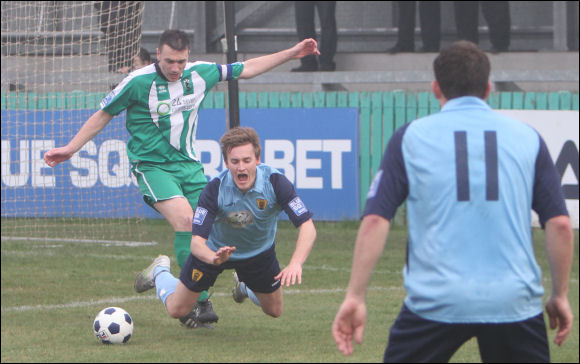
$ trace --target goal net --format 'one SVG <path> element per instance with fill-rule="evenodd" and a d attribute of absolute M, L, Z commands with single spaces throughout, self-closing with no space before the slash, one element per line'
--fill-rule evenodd
<path fill-rule="evenodd" d="M 99 103 L 124 76 L 140 48 L 142 18 L 144 2 L 124 1 L 1 1 L 1 132 L 2 140 L 1 163 L 2 184 L 1 191 L 2 240 L 15 239 L 78 239 L 133 240 L 139 238 L 138 223 L 155 212 L 144 204 L 135 182 L 131 177 L 126 149 L 127 138 L 124 113 L 114 118 L 105 129 L 70 160 L 51 168 L 44 163 L 42 156 L 47 150 L 67 144 L 85 122 L 99 107 Z"/>

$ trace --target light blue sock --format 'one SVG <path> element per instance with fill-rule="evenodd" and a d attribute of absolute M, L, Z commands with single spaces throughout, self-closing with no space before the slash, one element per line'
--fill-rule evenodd
<path fill-rule="evenodd" d="M 178 279 L 173 276 L 167 269 L 168 268 L 159 266 L 154 269 L 156 291 L 157 293 L 157 297 L 162 301 L 164 305 L 168 297 L 175 292 L 178 283 Z"/>
<path fill-rule="evenodd" d="M 247 287 L 245 283 L 241 281 L 240 285 L 240 289 L 243 294 L 249 297 L 252 302 L 259 307 L 261 307 L 260 301 L 259 301 L 257 297 L 251 289 Z"/>

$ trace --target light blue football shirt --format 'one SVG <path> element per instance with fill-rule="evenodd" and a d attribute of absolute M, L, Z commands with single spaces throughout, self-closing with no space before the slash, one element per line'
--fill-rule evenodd
<path fill-rule="evenodd" d="M 236 250 L 230 255 L 230 260 L 235 261 L 253 257 L 269 249 L 274 243 L 276 235 L 278 218 L 282 209 L 286 212 L 293 224 L 297 227 L 311 218 L 313 214 L 305 205 L 296 192 L 291 182 L 277 170 L 265 164 L 259 164 L 256 171 L 256 180 L 253 187 L 244 194 L 236 186 L 230 172 L 226 169 L 208 183 L 202 192 L 195 212 L 193 224 L 193 235 L 198 235 L 207 239 L 206 245 L 215 252 L 222 246 L 235 246 Z"/>
<path fill-rule="evenodd" d="M 559 177 L 543 141 L 537 132 L 527 125 L 492 111 L 484 101 L 475 97 L 461 97 L 447 102 L 439 113 L 415 121 L 398 130 L 391 140 L 369 193 L 364 215 L 377 214 L 391 220 L 398 206 L 407 198 L 407 217 L 409 233 L 407 264 L 403 272 L 407 294 L 405 304 L 410 310 L 426 319 L 451 323 L 513 322 L 532 317 L 542 312 L 542 275 L 534 255 L 531 232 L 531 208 L 538 212 L 542 224 L 551 217 L 567 213 L 562 195 Z"/>

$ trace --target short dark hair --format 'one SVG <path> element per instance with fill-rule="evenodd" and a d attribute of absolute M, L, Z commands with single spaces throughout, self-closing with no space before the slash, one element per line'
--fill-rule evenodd
<path fill-rule="evenodd" d="M 257 132 L 253 128 L 249 127 L 236 127 L 229 130 L 221 137 L 220 141 L 222 152 L 223 157 L 227 162 L 227 156 L 235 146 L 236 147 L 248 144 L 252 144 L 254 149 L 256 159 L 260 158 L 261 150 L 260 140 Z"/>
<path fill-rule="evenodd" d="M 476 96 L 484 100 L 490 73 L 490 63 L 486 54 L 475 44 L 471 42 L 462 40 L 454 43 L 442 50 L 434 61 L 433 65 L 435 77 L 444 96 L 447 100 L 463 96 Z"/>
<path fill-rule="evenodd" d="M 186 50 L 184 49 L 190 50 L 190 40 L 188 35 L 184 31 L 178 30 L 165 30 L 162 34 L 159 41 L 159 50 L 161 50 L 163 45 L 167 45 L 173 49 L 179 51 Z"/>

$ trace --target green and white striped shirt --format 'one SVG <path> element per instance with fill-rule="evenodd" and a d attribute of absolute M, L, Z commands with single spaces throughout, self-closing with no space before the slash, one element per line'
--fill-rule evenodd
<path fill-rule="evenodd" d="M 244 67 L 243 62 L 224 65 L 204 62 L 187 63 L 180 81 L 168 82 L 157 65 L 153 64 L 132 72 L 112 91 L 103 99 L 100 105 L 101 109 L 112 115 L 116 115 L 127 109 L 126 126 L 130 136 L 127 146 L 130 163 L 147 162 L 159 163 L 200 160 L 200 156 L 195 146 L 199 107 L 207 93 L 219 82 L 238 78 Z"/>

